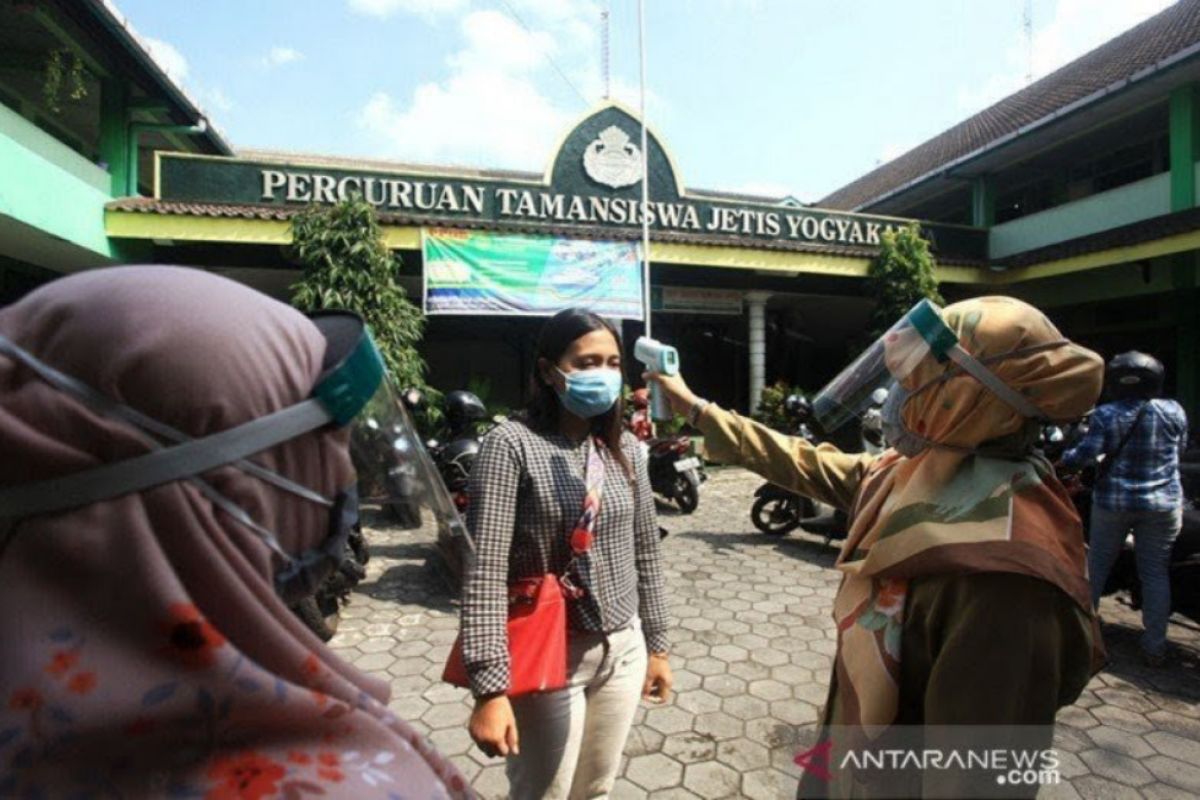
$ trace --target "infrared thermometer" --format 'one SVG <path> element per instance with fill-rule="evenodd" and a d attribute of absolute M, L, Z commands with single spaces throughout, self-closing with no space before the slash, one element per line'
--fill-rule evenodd
<path fill-rule="evenodd" d="M 644 336 L 636 340 L 634 351 L 635 358 L 643 364 L 648 371 L 673 376 L 679 373 L 679 357 L 676 348 Z M 665 421 L 673 417 L 666 397 L 658 385 L 652 383 L 650 387 L 652 418 L 656 421 Z"/>

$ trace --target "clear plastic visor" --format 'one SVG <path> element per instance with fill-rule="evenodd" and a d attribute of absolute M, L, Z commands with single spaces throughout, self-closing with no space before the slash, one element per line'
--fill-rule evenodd
<path fill-rule="evenodd" d="M 378 504 L 405 528 L 438 530 L 444 526 L 457 535 L 465 534 L 465 528 L 444 484 L 413 423 L 411 416 L 401 400 L 401 394 L 386 376 L 350 425 L 350 452 L 357 472 L 360 503 Z"/>
<path fill-rule="evenodd" d="M 944 360 L 948 351 L 957 344 L 957 337 L 942 320 L 939 307 L 928 300 L 923 300 L 907 313 L 817 394 L 813 402 L 814 417 L 824 430 L 831 432 L 877 408 L 875 393 L 880 389 L 889 390 L 896 382 L 902 382 L 928 357 Z"/>

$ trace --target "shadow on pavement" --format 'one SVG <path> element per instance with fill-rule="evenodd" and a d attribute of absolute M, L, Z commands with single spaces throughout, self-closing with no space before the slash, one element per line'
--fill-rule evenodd
<path fill-rule="evenodd" d="M 1178 642 L 1169 641 L 1167 662 L 1163 667 L 1154 668 L 1145 666 L 1141 659 L 1139 643 L 1141 632 L 1140 626 L 1106 621 L 1102 626 L 1105 645 L 1108 651 L 1109 661 L 1105 671 L 1133 684 L 1142 690 L 1166 694 L 1189 702 L 1200 703 L 1200 681 L 1195 677 L 1200 671 L 1200 652 Z"/>
<path fill-rule="evenodd" d="M 786 537 L 771 537 L 757 532 L 747 533 L 718 533 L 698 531 L 685 531 L 673 535 L 683 538 L 697 539 L 706 543 L 717 553 L 728 552 L 735 552 L 735 548 L 750 546 L 768 548 L 788 557 L 795 558 L 823 567 L 832 567 L 839 551 L 832 545 L 825 545 L 823 539 L 798 532 Z"/>

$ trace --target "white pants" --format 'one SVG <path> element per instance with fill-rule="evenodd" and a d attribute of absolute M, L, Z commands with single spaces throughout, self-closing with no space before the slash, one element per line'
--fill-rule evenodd
<path fill-rule="evenodd" d="M 648 658 L 640 624 L 609 635 L 572 633 L 569 642 L 568 688 L 525 696 L 512 701 L 518 731 L 520 755 L 508 757 L 507 770 L 512 800 L 558 800 L 607 797 L 613 787 L 644 684 Z"/>

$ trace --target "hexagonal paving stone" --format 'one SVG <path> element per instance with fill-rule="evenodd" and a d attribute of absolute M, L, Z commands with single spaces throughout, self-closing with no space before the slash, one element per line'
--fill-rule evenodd
<path fill-rule="evenodd" d="M 650 709 L 646 715 L 646 725 L 667 736 L 689 730 L 692 726 L 694 719 L 694 715 L 680 708 L 668 706 Z"/>
<path fill-rule="evenodd" d="M 746 721 L 764 717 L 769 713 L 769 706 L 767 702 L 747 694 L 740 694 L 723 700 L 722 709 L 730 715 Z"/>
<path fill-rule="evenodd" d="M 688 659 L 686 663 L 688 669 L 702 676 L 708 676 L 720 674 L 726 671 L 727 664 L 721 661 L 708 656 L 694 659 Z"/>
<path fill-rule="evenodd" d="M 694 641 L 686 641 L 675 645 L 672 650 L 672 654 L 687 659 L 702 657 L 708 655 L 709 647 L 700 642 Z"/>
<path fill-rule="evenodd" d="M 377 653 L 391 650 L 394 644 L 394 639 L 381 637 L 379 638 L 368 638 L 364 640 L 358 645 L 358 649 L 364 653 Z"/>
<path fill-rule="evenodd" d="M 446 703 L 434 705 L 421 718 L 430 728 L 436 730 L 454 727 L 465 727 L 470 719 L 471 711 L 464 703 Z"/>
<path fill-rule="evenodd" d="M 687 669 L 673 669 L 674 687 L 674 692 L 681 692 L 700 687 L 702 683 L 703 677 Z"/>
<path fill-rule="evenodd" d="M 686 732 L 669 736 L 664 739 L 662 750 L 663 753 L 684 764 L 694 763 L 711 760 L 715 758 L 717 743 L 712 737 L 693 732 Z"/>
<path fill-rule="evenodd" d="M 609 796 L 614 800 L 643 800 L 649 796 L 645 790 L 629 781 L 619 778 L 615 782 L 612 790 Z"/>
<path fill-rule="evenodd" d="M 1139 734 L 1151 732 L 1155 728 L 1144 715 L 1113 706 L 1102 705 L 1091 710 L 1091 714 L 1102 724 L 1106 724 L 1130 733 Z"/>
<path fill-rule="evenodd" d="M 499 764 L 484 767 L 472 783 L 472 788 L 485 800 L 496 800 L 507 797 L 509 786 L 504 766 Z"/>
<path fill-rule="evenodd" d="M 696 717 L 693 728 L 697 733 L 709 735 L 717 741 L 735 738 L 741 736 L 744 730 L 742 721 L 724 712 L 710 712 Z"/>
<path fill-rule="evenodd" d="M 769 752 L 766 747 L 743 738 L 719 742 L 716 759 L 741 773 L 769 766 L 770 761 Z"/>
<path fill-rule="evenodd" d="M 392 654 L 400 658 L 425 656 L 430 650 L 432 646 L 427 642 L 422 640 L 411 640 L 407 641 L 402 641 L 391 648 Z"/>
<path fill-rule="evenodd" d="M 791 661 L 791 655 L 772 648 L 765 647 L 750 651 L 750 658 L 751 660 L 769 667 L 775 667 L 784 665 Z"/>
<path fill-rule="evenodd" d="M 720 710 L 721 706 L 721 697 L 709 691 L 701 690 L 694 690 L 686 692 L 680 692 L 675 699 L 675 704 L 686 711 L 696 714 L 700 714 Z"/>
<path fill-rule="evenodd" d="M 682 779 L 683 767 L 675 761 L 662 754 L 651 754 L 637 757 L 630 759 L 624 773 L 626 778 L 644 789 L 652 791 L 672 787 L 678 785 Z"/>
<path fill-rule="evenodd" d="M 1087 731 L 1087 736 L 1102 750 L 1130 757 L 1135 759 L 1147 757 L 1155 753 L 1154 748 L 1141 738 L 1118 729 L 1107 726 L 1100 726 Z"/>
<path fill-rule="evenodd" d="M 745 728 L 745 735 L 747 739 L 763 745 L 769 749 L 784 748 L 794 750 L 799 738 L 797 726 L 779 720 L 772 717 L 764 717 L 747 721 Z"/>
<path fill-rule="evenodd" d="M 782 798 L 795 796 L 794 786 L 797 782 L 778 770 L 770 769 L 759 769 L 747 773 L 742 776 L 741 795 L 749 800 L 778 800 Z M 793 787 L 790 792 L 786 788 L 789 784 Z"/>
<path fill-rule="evenodd" d="M 430 734 L 429 739 L 436 749 L 442 754 L 448 756 L 465 755 L 474 745 L 467 727 L 449 728 L 435 731 Z"/>
<path fill-rule="evenodd" d="M 1106 750 L 1092 750 L 1080 754 L 1080 758 L 1096 775 L 1134 787 L 1140 786 L 1153 782 L 1154 778 L 1136 759 Z"/>
<path fill-rule="evenodd" d="M 767 666 L 751 661 L 745 661 L 730 665 L 728 669 L 728 673 L 748 681 L 760 680 L 769 677 L 770 672 Z"/>
<path fill-rule="evenodd" d="M 388 673 L 397 677 L 413 675 L 420 675 L 429 669 L 430 664 L 428 660 L 422 657 L 411 657 L 398 659 L 387 668 Z"/>
<path fill-rule="evenodd" d="M 680 627 L 688 630 L 699 631 L 712 630 L 715 626 L 715 622 L 711 619 L 707 617 L 696 617 L 685 619 L 680 623 Z"/>
<path fill-rule="evenodd" d="M 731 768 L 715 762 L 700 763 L 685 767 L 684 786 L 702 797 L 712 800 L 736 796 L 740 790 L 740 776 Z"/>
<path fill-rule="evenodd" d="M 632 757 L 654 753 L 661 751 L 665 738 L 663 734 L 644 725 L 635 724 L 630 733 L 624 749 L 624 756 Z"/>
<path fill-rule="evenodd" d="M 1058 723 L 1067 725 L 1074 728 L 1084 730 L 1096 727 L 1100 724 L 1090 711 L 1072 706 L 1061 709 L 1058 713 L 1056 719 Z"/>
<path fill-rule="evenodd" d="M 354 665 L 363 671 L 369 673 L 386 671 L 396 659 L 389 652 L 378 652 L 359 657 L 354 660 Z"/>
<path fill-rule="evenodd" d="M 732 675 L 722 674 L 704 678 L 704 688 L 715 695 L 726 698 L 745 693 L 747 689 L 746 681 Z"/>
<path fill-rule="evenodd" d="M 1072 781 L 1072 785 L 1080 795 L 1088 800 L 1141 800 L 1138 791 L 1122 784 L 1093 775 L 1088 775 Z"/>
<path fill-rule="evenodd" d="M 813 705 L 799 700 L 785 700 L 771 703 L 770 708 L 771 716 L 784 722 L 795 725 L 802 725 L 816 722 L 819 718 L 818 709 Z"/>
<path fill-rule="evenodd" d="M 733 636 L 732 643 L 751 652 L 769 646 L 769 640 L 766 638 L 753 633 L 746 633 Z"/>
<path fill-rule="evenodd" d="M 728 644 L 724 644 L 712 648 L 710 655 L 713 657 L 728 663 L 732 663 L 744 660 L 748 657 L 748 652 L 744 648 L 734 645 Z"/>
<path fill-rule="evenodd" d="M 791 687 L 779 681 L 772 679 L 765 680 L 757 680 L 750 683 L 748 687 L 749 693 L 754 696 L 769 701 L 782 700 L 791 697 Z"/>
<path fill-rule="evenodd" d="M 1156 710 L 1157 706 L 1142 693 L 1135 691 L 1120 689 L 1100 689 L 1095 692 L 1096 696 L 1105 704 L 1125 709 L 1137 713 L 1146 713 Z"/>
<path fill-rule="evenodd" d="M 1192 764 L 1200 764 L 1200 741 L 1184 738 L 1166 731 L 1156 731 L 1143 736 L 1144 740 L 1158 752 L 1164 755 Z"/>
<path fill-rule="evenodd" d="M 1200 767 L 1170 757 L 1158 755 L 1139 762 L 1148 769 L 1158 780 L 1191 793 L 1192 797 L 1200 796 Z"/>
<path fill-rule="evenodd" d="M 751 627 L 747 623 L 740 621 L 736 619 L 721 620 L 716 625 L 716 630 L 731 636 L 735 636 L 749 633 Z"/>
<path fill-rule="evenodd" d="M 653 792 L 648 796 L 653 800 L 702 800 L 704 799 L 682 787 L 674 787 L 674 788 Z"/>
<path fill-rule="evenodd" d="M 394 695 L 387 707 L 402 720 L 409 721 L 418 719 L 429 709 L 431 704 L 417 694 Z"/>

